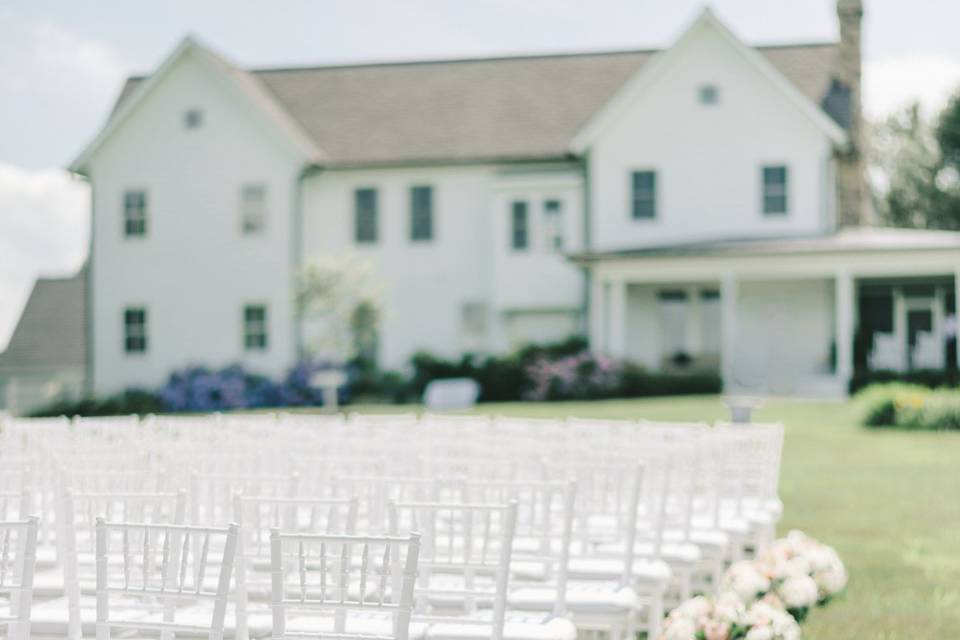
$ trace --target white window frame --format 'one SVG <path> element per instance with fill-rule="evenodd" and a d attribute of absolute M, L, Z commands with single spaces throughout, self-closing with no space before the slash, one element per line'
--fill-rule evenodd
<path fill-rule="evenodd" d="M 364 246 L 377 245 L 380 239 L 379 218 L 380 199 L 379 196 L 379 191 L 376 187 L 363 186 L 353 189 L 353 243 L 359 246 Z M 360 194 L 363 192 L 369 192 L 373 193 L 372 200 L 372 238 L 366 239 L 361 239 L 360 235 L 361 227 L 361 219 Z"/>
<path fill-rule="evenodd" d="M 509 213 L 509 246 L 511 251 L 518 252 L 525 252 L 531 249 L 531 235 L 530 231 L 531 221 L 529 200 L 518 198 L 510 200 Z M 522 245 L 517 243 L 518 238 L 522 238 Z M 517 212 L 522 212 L 522 216 L 518 217 Z M 522 219 L 522 224 L 518 224 Z"/>
<path fill-rule="evenodd" d="M 639 223 L 650 223 L 658 221 L 661 216 L 661 205 L 660 188 L 661 178 L 659 169 L 651 167 L 637 167 L 631 169 L 628 173 L 628 216 L 631 221 Z M 649 216 L 639 216 L 635 215 L 636 194 L 634 186 L 635 184 L 635 174 L 648 173 L 653 175 L 652 204 L 653 202 L 653 215 Z"/>
<path fill-rule="evenodd" d="M 146 237 L 148 228 L 148 209 L 149 203 L 147 190 L 142 188 L 133 188 L 124 190 L 122 197 L 122 212 L 123 234 L 123 238 L 142 238 Z M 139 196 L 139 205 L 135 207 L 131 206 L 130 198 L 134 196 Z M 137 225 L 138 231 L 131 230 L 131 225 Z"/>
<path fill-rule="evenodd" d="M 269 315 L 268 306 L 264 303 L 248 303 L 243 306 L 242 313 L 243 345 L 244 352 L 261 352 L 269 349 Z M 262 311 L 262 316 L 255 320 L 249 317 L 249 311 Z"/>
<path fill-rule="evenodd" d="M 148 324 L 149 320 L 147 307 L 143 305 L 124 307 L 122 317 L 123 323 L 123 350 L 126 355 L 136 355 L 145 354 L 148 350 L 149 346 L 148 331 Z M 129 322 L 128 314 L 140 312 L 141 318 L 140 322 L 134 323 Z M 139 347 L 135 348 L 131 348 L 131 341 L 139 341 Z"/>
<path fill-rule="evenodd" d="M 566 208 L 564 199 L 560 197 L 547 197 L 542 200 L 543 230 L 544 245 L 547 252 L 560 253 L 564 251 L 566 244 Z M 556 202 L 556 208 L 551 210 L 549 205 Z"/>
<path fill-rule="evenodd" d="M 760 209 L 761 215 L 765 218 L 776 219 L 780 219 L 789 215 L 790 211 L 791 199 L 790 195 L 791 173 L 789 165 L 785 162 L 766 162 L 761 165 L 759 173 L 760 185 Z M 766 173 L 768 169 L 783 169 L 784 173 L 784 180 L 780 189 L 783 193 L 777 193 L 769 194 L 767 188 Z M 784 207 L 782 211 L 767 211 L 767 197 L 783 197 Z"/>
<path fill-rule="evenodd" d="M 189 107 L 183 113 L 183 125 L 185 130 L 194 130 L 202 128 L 205 123 L 205 111 L 199 107 Z"/>
<path fill-rule="evenodd" d="M 242 235 L 249 236 L 262 234 L 266 231 L 268 212 L 269 189 L 265 183 L 253 182 L 243 184 L 240 189 L 239 199 L 240 219 L 240 228 Z M 258 198 L 252 198 L 252 194 L 259 194 Z"/>
<path fill-rule="evenodd" d="M 428 243 L 433 242 L 436 238 L 436 190 L 433 185 L 425 184 L 415 184 L 410 187 L 409 192 L 409 240 L 413 243 Z M 426 210 L 426 217 L 429 233 L 425 235 L 418 235 L 418 214 L 424 214 L 417 209 L 416 193 L 422 190 L 430 195 L 427 201 L 429 205 Z"/>

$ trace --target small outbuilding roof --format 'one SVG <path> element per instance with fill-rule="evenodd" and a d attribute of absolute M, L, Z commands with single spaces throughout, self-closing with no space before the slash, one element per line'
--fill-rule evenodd
<path fill-rule="evenodd" d="M 36 281 L 6 350 L 0 354 L 0 374 L 65 367 L 84 367 L 87 354 L 86 271 L 82 268 L 76 275 L 66 278 L 41 278 Z"/>

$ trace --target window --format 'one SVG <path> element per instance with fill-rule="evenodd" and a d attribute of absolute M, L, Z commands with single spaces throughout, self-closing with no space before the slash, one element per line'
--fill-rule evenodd
<path fill-rule="evenodd" d="M 786 214 L 788 210 L 788 169 L 784 166 L 765 166 L 762 170 L 763 192 L 763 214 L 768 215 Z"/>
<path fill-rule="evenodd" d="M 146 235 L 147 225 L 147 201 L 146 192 L 142 190 L 129 190 L 124 193 L 123 202 L 124 234 L 128 237 L 141 237 Z"/>
<path fill-rule="evenodd" d="M 377 190 L 370 188 L 362 188 L 355 191 L 355 217 L 354 221 L 355 239 L 356 244 L 369 244 L 376 243 L 378 227 L 377 220 Z"/>
<path fill-rule="evenodd" d="M 487 309 L 484 301 L 471 301 L 462 303 L 461 310 L 461 325 L 463 333 L 470 336 L 481 336 L 485 334 L 486 330 Z"/>
<path fill-rule="evenodd" d="M 410 210 L 410 225 L 411 241 L 428 241 L 433 239 L 433 191 L 431 186 L 413 186 L 410 192 L 411 199 Z"/>
<path fill-rule="evenodd" d="M 260 350 L 265 350 L 267 347 L 267 311 L 265 305 L 246 305 L 243 310 L 244 344 L 244 348 L 249 351 Z"/>
<path fill-rule="evenodd" d="M 183 121 L 185 129 L 197 129 L 202 126 L 204 118 L 204 113 L 201 109 L 193 108 L 184 112 Z"/>
<path fill-rule="evenodd" d="M 244 235 L 258 234 L 265 229 L 267 213 L 267 190 L 265 185 L 259 184 L 248 184 L 241 187 L 241 228 Z"/>
<path fill-rule="evenodd" d="M 720 99 L 719 92 L 719 88 L 715 85 L 710 84 L 700 85 L 698 92 L 699 98 L 699 102 L 704 105 L 714 105 L 718 104 Z"/>
<path fill-rule="evenodd" d="M 124 324 L 124 350 L 128 353 L 143 353 L 147 351 L 147 314 L 146 309 L 139 307 L 129 307 L 124 310 L 123 320 Z"/>
<path fill-rule="evenodd" d="M 528 204 L 524 201 L 514 201 L 511 207 L 511 247 L 515 250 L 523 250 L 528 248 Z"/>
<path fill-rule="evenodd" d="M 652 219 L 656 217 L 656 173 L 653 171 L 637 171 L 632 173 L 632 217 L 635 219 Z"/>
<path fill-rule="evenodd" d="M 553 199 L 544 202 L 544 225 L 546 246 L 549 250 L 558 251 L 562 251 L 564 247 L 564 225 L 562 201 Z"/>

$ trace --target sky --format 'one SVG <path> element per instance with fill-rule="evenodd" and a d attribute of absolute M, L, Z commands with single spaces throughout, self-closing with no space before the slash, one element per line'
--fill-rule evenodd
<path fill-rule="evenodd" d="M 127 74 L 144 74 L 156 67 L 184 35 L 191 33 L 237 64 L 245 66 L 290 66 L 363 61 L 404 60 L 513 54 L 667 47 L 706 5 L 702 0 L 270 0 L 0 0 L 0 350 L 4 349 L 36 276 L 70 274 L 85 260 L 89 220 L 89 188 L 62 170 L 98 132 Z M 960 84 L 960 41 L 954 29 L 960 22 L 960 2 L 953 0 L 865 0 L 864 97 L 868 117 L 876 119 L 915 99 L 933 113 Z M 709 6 L 743 39 L 752 44 L 830 41 L 839 37 L 833 0 L 713 0 Z"/>

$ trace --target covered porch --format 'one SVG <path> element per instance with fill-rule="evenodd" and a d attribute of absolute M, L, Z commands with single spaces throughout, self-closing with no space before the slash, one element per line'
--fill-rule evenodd
<path fill-rule="evenodd" d="M 854 372 L 956 368 L 956 304 L 960 265 L 960 234 L 860 228 L 819 238 L 776 240 L 729 241 L 578 257 L 590 270 L 590 338 L 592 348 L 615 358 L 633 361 L 651 370 L 681 373 L 708 370 L 720 372 L 728 393 L 833 396 L 845 394 Z"/>

